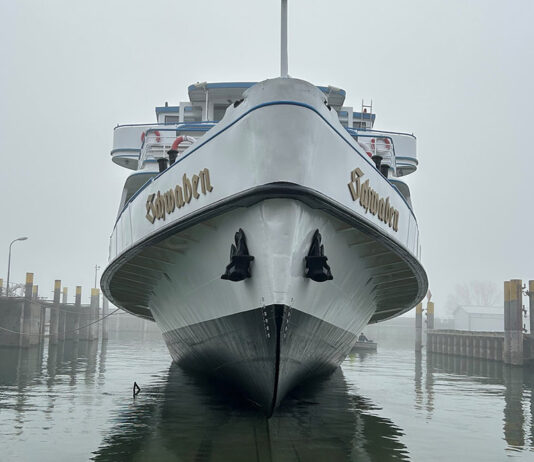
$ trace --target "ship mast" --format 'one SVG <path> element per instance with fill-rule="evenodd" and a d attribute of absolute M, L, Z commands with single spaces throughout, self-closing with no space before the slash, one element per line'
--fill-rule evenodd
<path fill-rule="evenodd" d="M 285 78 L 289 77 L 288 74 L 288 67 L 287 32 L 287 20 L 288 4 L 288 0 L 281 0 L 281 77 Z"/>

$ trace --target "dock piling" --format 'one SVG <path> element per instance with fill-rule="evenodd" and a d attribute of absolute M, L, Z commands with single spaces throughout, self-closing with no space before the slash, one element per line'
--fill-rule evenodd
<path fill-rule="evenodd" d="M 534 336 L 534 280 L 530 280 L 529 283 L 528 295 L 529 297 L 529 316 L 530 332 L 531 336 Z"/>
<path fill-rule="evenodd" d="M 59 320 L 60 291 L 61 289 L 61 280 L 55 280 L 54 289 L 54 294 L 53 305 L 50 310 L 50 317 L 49 340 L 49 344 L 55 344 L 58 342 Z"/>
<path fill-rule="evenodd" d="M 415 319 L 416 329 L 415 350 L 419 352 L 422 348 L 422 311 L 423 313 L 422 303 L 419 303 L 416 307 L 416 317 Z"/>
<path fill-rule="evenodd" d="M 62 291 L 62 297 L 61 306 L 59 310 L 58 331 L 58 340 L 65 340 L 66 325 L 67 315 L 67 306 L 68 288 L 64 287 Z"/>
<path fill-rule="evenodd" d="M 522 281 L 515 279 L 504 283 L 505 292 L 504 299 L 505 318 L 504 345 L 504 360 L 505 364 L 518 365 L 523 365 L 523 335 L 522 312 Z"/>
<path fill-rule="evenodd" d="M 32 307 L 33 285 L 33 273 L 26 273 L 26 280 L 25 287 L 23 308 L 21 312 L 21 317 L 22 319 L 20 324 L 22 327 L 20 337 L 20 341 L 19 345 L 22 347 L 26 347 L 30 346 L 30 341 L 32 322 Z"/>
<path fill-rule="evenodd" d="M 108 337 L 108 320 L 106 316 L 108 315 L 109 309 L 109 303 L 108 299 L 104 296 L 103 295 L 102 305 L 103 303 L 102 312 L 102 318 L 103 316 L 102 325 L 102 339 L 107 341 Z"/>
<path fill-rule="evenodd" d="M 90 315 L 89 316 L 88 323 L 94 323 L 99 317 L 99 289 L 93 288 L 91 291 L 91 298 L 89 311 Z M 98 324 L 90 324 L 89 328 L 88 339 L 93 340 L 98 338 Z"/>

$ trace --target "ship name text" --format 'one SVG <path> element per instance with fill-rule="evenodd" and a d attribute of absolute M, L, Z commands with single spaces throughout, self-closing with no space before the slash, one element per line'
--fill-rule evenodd
<path fill-rule="evenodd" d="M 201 195 L 206 195 L 213 190 L 210 180 L 210 174 L 208 168 L 203 168 L 198 175 L 193 175 L 190 180 L 186 174 L 183 175 L 181 185 L 180 184 L 163 193 L 158 190 L 157 192 L 149 195 L 146 202 L 146 218 L 151 224 L 158 220 L 165 220 L 166 216 L 171 214 L 177 209 L 184 207 L 194 199 L 199 199 Z"/>
<path fill-rule="evenodd" d="M 369 212 L 373 215 L 377 215 L 379 220 L 385 223 L 395 231 L 398 231 L 399 211 L 390 205 L 389 197 L 384 198 L 379 196 L 378 192 L 371 188 L 369 184 L 369 178 L 362 183 L 361 179 L 364 175 L 361 169 L 357 168 L 351 172 L 351 181 L 347 184 L 353 201 L 359 200 L 359 204 L 365 209 L 365 213 Z"/>

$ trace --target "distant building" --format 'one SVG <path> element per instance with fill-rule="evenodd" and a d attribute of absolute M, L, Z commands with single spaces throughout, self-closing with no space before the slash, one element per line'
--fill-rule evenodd
<path fill-rule="evenodd" d="M 497 307 L 477 306 L 459 306 L 454 312 L 454 329 L 458 330 L 475 331 L 491 331 L 504 332 L 504 311 L 502 306 Z"/>

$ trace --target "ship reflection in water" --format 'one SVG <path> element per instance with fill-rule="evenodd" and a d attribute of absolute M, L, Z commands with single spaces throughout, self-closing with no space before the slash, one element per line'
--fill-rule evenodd
<path fill-rule="evenodd" d="M 399 440 L 403 432 L 389 420 L 366 413 L 372 406 L 364 398 L 350 394 L 343 374 L 340 369 L 326 380 L 320 380 L 309 386 L 301 388 L 289 397 L 271 419 L 266 419 L 264 415 L 235 397 L 220 398 L 220 390 L 215 390 L 213 385 L 187 375 L 179 367 L 171 366 L 165 386 L 145 390 L 144 404 L 129 407 L 120 414 L 118 423 L 96 454 L 96 460 L 129 460 L 133 453 L 146 460 L 245 461 L 264 461 L 287 460 L 303 461 L 350 460 L 404 460 L 407 450 Z"/>
<path fill-rule="evenodd" d="M 34 460 L 38 453 L 40 462 L 66 460 L 124 461 L 128 460 L 239 461 L 451 460 L 455 454 L 475 452 L 478 460 L 501 460 L 508 454 L 527 461 L 534 449 L 534 369 L 504 367 L 501 363 L 438 355 L 415 355 L 411 350 L 383 349 L 376 353 L 361 353 L 351 356 L 333 376 L 311 383 L 292 393 L 269 420 L 230 392 L 170 365 L 160 338 L 145 339 L 142 349 L 136 336 L 102 342 L 65 342 L 56 346 L 30 349 L 0 349 L 0 435 L 4 460 Z M 131 393 L 133 379 L 141 385 L 141 393 L 133 400 Z"/>

